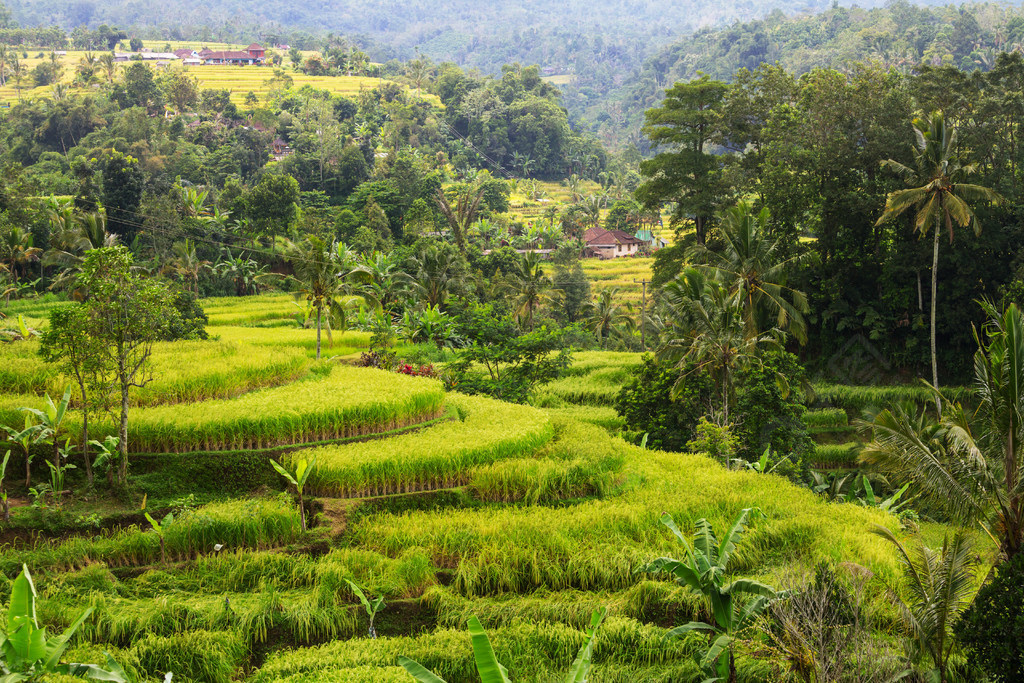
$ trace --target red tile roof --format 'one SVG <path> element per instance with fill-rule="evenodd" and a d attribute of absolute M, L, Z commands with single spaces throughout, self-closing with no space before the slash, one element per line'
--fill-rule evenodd
<path fill-rule="evenodd" d="M 236 51 L 213 51 L 203 56 L 207 59 L 216 60 L 216 59 L 227 60 L 248 60 L 253 58 L 248 52 Z"/>
<path fill-rule="evenodd" d="M 618 244 L 628 245 L 631 244 L 645 244 L 645 242 L 626 232 L 619 230 L 606 230 L 599 228 L 591 228 L 584 234 L 584 239 L 588 246 L 612 246 Z"/>

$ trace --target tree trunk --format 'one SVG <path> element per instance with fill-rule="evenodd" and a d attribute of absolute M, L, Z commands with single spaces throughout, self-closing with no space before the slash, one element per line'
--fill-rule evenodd
<path fill-rule="evenodd" d="M 121 456 L 121 460 L 119 465 L 118 482 L 123 485 L 126 481 L 128 466 L 128 425 L 129 403 L 129 387 L 122 384 L 121 391 L 121 407 L 119 431 L 119 449 Z"/>
<path fill-rule="evenodd" d="M 939 387 L 937 360 L 936 329 L 938 263 L 939 259 L 940 222 L 937 218 L 934 230 L 931 291 L 930 314 L 930 340 L 932 383 L 937 391 Z M 936 406 L 940 417 L 942 407 L 940 398 L 936 395 Z"/>
<path fill-rule="evenodd" d="M 297 488 L 298 497 L 300 512 L 300 523 L 302 531 L 306 531 L 306 521 L 305 514 L 303 497 L 301 489 Z"/>
<path fill-rule="evenodd" d="M 320 360 L 321 354 L 321 311 L 319 307 L 317 309 L 317 319 L 316 328 L 317 332 L 316 345 L 316 360 Z"/>
<path fill-rule="evenodd" d="M 89 442 L 88 421 L 88 406 L 84 381 L 79 380 L 80 388 L 82 395 L 83 407 L 82 405 L 83 415 L 82 444 L 81 445 L 87 479 L 88 484 L 91 486 L 94 482 L 94 477 L 88 447 Z"/>

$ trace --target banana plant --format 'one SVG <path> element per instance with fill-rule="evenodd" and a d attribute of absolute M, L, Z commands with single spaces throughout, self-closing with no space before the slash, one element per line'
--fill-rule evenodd
<path fill-rule="evenodd" d="M 62 424 L 68 412 L 72 389 L 68 386 L 60 402 L 56 404 L 49 395 L 45 393 L 46 407 L 42 410 L 31 408 L 22 408 L 22 410 L 35 416 L 42 428 L 39 438 L 48 440 L 53 448 L 54 464 L 59 466 L 60 453 L 59 438 Z"/>
<path fill-rule="evenodd" d="M 6 469 L 12 451 L 8 449 L 0 466 L 0 510 L 2 510 L 2 518 L 5 523 L 10 522 L 10 516 L 7 490 L 4 482 L 6 477 Z"/>
<path fill-rule="evenodd" d="M 37 442 L 42 434 L 43 426 L 35 422 L 30 414 L 26 414 L 23 429 L 19 430 L 4 425 L 0 425 L 8 434 L 8 441 L 21 446 L 25 460 L 25 484 L 26 488 L 31 487 L 31 464 L 34 457 L 31 451 L 31 446 Z"/>
<path fill-rule="evenodd" d="M 40 680 L 49 675 L 65 675 L 96 680 L 126 683 L 127 679 L 122 668 L 107 654 L 107 669 L 91 664 L 61 663 L 60 660 L 73 636 L 92 612 L 92 608 L 87 609 L 58 637 L 47 636 L 46 627 L 40 628 L 36 618 L 36 591 L 27 566 L 23 564 L 23 570 L 12 585 L 5 625 L 0 626 L 0 682 L 11 683 Z"/>
<path fill-rule="evenodd" d="M 67 469 L 76 469 L 75 465 L 69 463 L 61 465 L 61 458 L 65 461 L 74 447 L 70 445 L 70 437 L 65 442 L 65 447 L 59 449 L 59 456 L 56 464 L 47 461 L 46 463 L 51 472 L 51 488 L 55 503 L 59 505 L 61 497 L 65 491 L 65 478 Z"/>
<path fill-rule="evenodd" d="M 299 506 L 301 529 L 306 531 L 306 522 L 303 495 L 304 486 L 310 474 L 314 471 L 316 464 L 316 456 L 309 462 L 304 458 L 300 458 L 295 461 L 294 467 L 294 471 L 290 472 L 275 460 L 270 461 L 275 470 L 296 488 Z"/>
<path fill-rule="evenodd" d="M 470 617 L 468 624 L 476 666 L 481 683 L 510 683 L 507 669 L 498 662 L 488 637 L 476 615 Z M 597 631 L 607 613 L 606 607 L 593 611 L 587 634 L 587 641 L 581 648 L 565 679 L 565 683 L 587 683 L 592 662 L 593 649 Z M 400 655 L 397 662 L 420 683 L 447 683 L 414 660 Z"/>
<path fill-rule="evenodd" d="M 377 634 L 374 627 L 374 621 L 376 616 L 384 606 L 384 595 L 378 596 L 376 600 L 371 603 L 360 586 L 350 580 L 345 580 L 353 592 L 360 600 L 369 617 L 369 621 L 368 632 L 371 638 L 376 639 Z"/>
<path fill-rule="evenodd" d="M 145 517 L 158 537 L 159 541 L 161 556 L 161 564 L 166 564 L 165 536 L 167 528 L 174 522 L 173 514 L 169 512 L 162 520 L 158 522 L 145 510 L 146 502 L 146 496 L 144 496 L 142 504 L 142 510 Z"/>
<path fill-rule="evenodd" d="M 735 683 L 736 675 L 733 647 L 740 632 L 752 626 L 765 611 L 772 601 L 785 595 L 768 585 L 749 579 L 737 579 L 726 583 L 727 567 L 748 525 L 753 509 L 747 508 L 741 512 L 726 535 L 719 542 L 710 523 L 704 518 L 697 520 L 692 540 L 682 534 L 670 514 L 664 512 L 660 521 L 681 541 L 685 553 L 682 559 L 663 557 L 654 560 L 637 571 L 670 574 L 677 583 L 703 596 L 711 605 L 712 623 L 693 621 L 668 631 L 665 638 L 677 638 L 696 631 L 703 631 L 713 638 L 700 663 L 708 676 L 703 683 L 726 680 Z"/>

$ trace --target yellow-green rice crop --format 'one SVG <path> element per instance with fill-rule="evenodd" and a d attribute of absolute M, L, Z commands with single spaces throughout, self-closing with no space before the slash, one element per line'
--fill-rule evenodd
<path fill-rule="evenodd" d="M 471 467 L 500 460 L 530 454 L 549 440 L 553 433 L 548 417 L 542 412 L 528 406 L 509 404 L 487 398 L 451 394 L 448 399 L 462 417 L 421 431 L 384 440 L 336 446 L 329 446 L 301 452 L 301 457 L 317 457 L 317 468 L 307 484 L 314 493 L 347 497 L 370 496 L 456 486 L 466 483 Z"/>
<path fill-rule="evenodd" d="M 225 341 L 234 341 L 248 344 L 270 346 L 277 348 L 286 347 L 298 347 L 310 352 L 315 352 L 316 334 L 315 330 L 295 327 L 289 328 L 260 328 L 227 326 L 223 327 L 209 328 L 210 333 Z M 369 349 L 370 333 L 357 331 L 347 331 L 343 333 L 337 332 L 333 334 L 333 344 L 329 343 L 324 332 L 322 343 L 323 354 L 328 357 L 350 355 Z"/>
<path fill-rule="evenodd" d="M 564 372 L 564 376 L 538 389 L 537 403 L 544 406 L 550 397 L 572 404 L 595 405 L 611 405 L 623 385 L 629 381 L 635 367 L 641 363 L 642 355 L 637 353 L 592 351 L 575 354 L 573 365 Z"/>
<path fill-rule="evenodd" d="M 279 385 L 296 379 L 312 365 L 308 354 L 301 348 L 269 348 L 263 345 L 223 341 L 177 341 L 154 344 L 152 360 L 152 381 L 131 391 L 131 400 L 134 405 L 148 405 L 188 402 L 236 396 L 255 389 Z M 75 402 L 79 400 L 77 383 L 71 378 L 59 374 L 57 366 L 43 362 L 38 355 L 39 344 L 36 340 L 0 346 L 0 392 L 61 395 L 67 385 L 72 385 Z"/>
<path fill-rule="evenodd" d="M 653 557 L 676 551 L 657 521 L 663 511 L 671 512 L 680 525 L 688 526 L 701 516 L 718 526 L 726 526 L 743 507 L 760 507 L 768 517 L 756 525 L 732 569 L 741 573 L 800 557 L 813 564 L 818 558 L 842 561 L 854 557 L 877 573 L 892 575 L 895 567 L 890 550 L 868 531 L 874 524 L 895 525 L 893 517 L 875 510 L 832 504 L 773 475 L 727 471 L 705 456 L 644 451 L 615 440 L 614 444 L 626 458 L 623 474 L 642 483 L 626 488 L 621 495 L 558 509 L 537 508 L 451 510 L 413 513 L 399 518 L 388 516 L 365 519 L 349 532 L 354 543 L 391 555 L 410 547 L 424 547 L 438 564 L 453 569 L 456 589 L 470 596 L 509 592 L 524 593 L 543 587 L 548 589 L 619 590 L 635 583 L 634 568 Z M 595 427 L 580 449 L 611 437 Z"/>
<path fill-rule="evenodd" d="M 298 510 L 277 500 L 251 499 L 210 504 L 181 514 L 165 530 L 165 541 L 168 558 L 178 560 L 192 558 L 212 551 L 217 543 L 230 549 L 239 548 L 257 549 L 278 546 L 300 538 Z M 159 542 L 156 534 L 134 526 L 92 538 L 78 537 L 55 543 L 44 542 L 32 548 L 18 549 L 7 548 L 0 555 L 0 573 L 13 577 L 27 563 L 35 572 L 78 569 L 99 561 L 110 566 L 134 566 L 151 564 L 160 558 Z"/>

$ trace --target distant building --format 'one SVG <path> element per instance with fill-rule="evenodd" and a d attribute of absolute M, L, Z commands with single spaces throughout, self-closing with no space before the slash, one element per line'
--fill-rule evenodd
<path fill-rule="evenodd" d="M 258 44 L 254 43 L 246 48 L 246 52 L 251 56 L 256 59 L 262 60 L 265 55 L 265 49 Z"/>
<path fill-rule="evenodd" d="M 648 246 L 646 242 L 626 232 L 619 230 L 606 230 L 602 228 L 589 228 L 584 235 L 584 241 L 586 245 L 585 255 L 605 259 L 617 258 L 636 255 L 643 247 Z"/>
<path fill-rule="evenodd" d="M 648 248 L 652 251 L 658 250 L 667 246 L 667 240 L 654 235 L 652 230 L 646 229 L 641 229 L 636 232 L 635 237 L 647 243 Z"/>
<path fill-rule="evenodd" d="M 125 62 L 134 59 L 140 59 L 146 61 L 172 61 L 181 59 L 174 53 L 138 52 L 133 53 L 114 53 L 114 60 L 117 62 Z"/>
<path fill-rule="evenodd" d="M 247 51 L 211 51 L 206 56 L 201 55 L 207 65 L 229 64 L 236 65 L 252 65 L 262 63 L 262 58 L 255 57 Z"/>
<path fill-rule="evenodd" d="M 192 49 L 184 48 L 173 51 L 178 58 L 183 60 L 191 58 L 199 58 L 199 53 Z"/>

